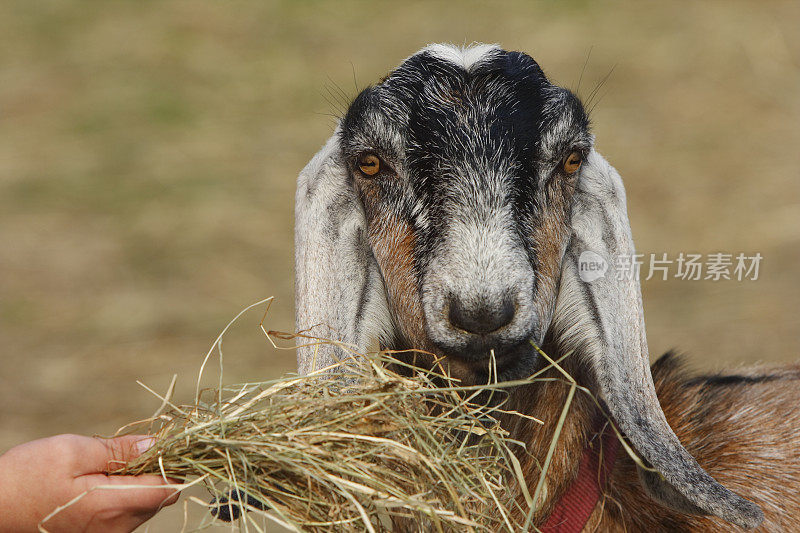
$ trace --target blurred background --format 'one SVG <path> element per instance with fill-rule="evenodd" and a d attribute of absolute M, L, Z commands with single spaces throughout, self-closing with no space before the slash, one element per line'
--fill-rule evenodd
<path fill-rule="evenodd" d="M 556 83 L 578 91 L 585 99 L 597 88 L 592 116 L 598 147 L 626 179 L 631 220 L 640 253 L 762 253 L 758 281 L 647 281 L 643 288 L 652 357 L 674 347 L 686 352 L 696 369 L 727 368 L 744 363 L 800 359 L 800 3 L 689 2 L 624 4 L 577 2 L 429 2 L 123 1 L 5 0 L 0 9 L 0 453 L 23 441 L 62 432 L 111 434 L 122 424 L 149 416 L 161 403 L 136 384 L 136 379 L 161 392 L 178 373 L 177 401 L 189 401 L 201 360 L 219 331 L 244 307 L 267 296 L 277 297 L 266 322 L 270 329 L 291 330 L 293 324 L 292 215 L 295 175 L 328 137 L 347 100 L 427 43 L 483 41 L 530 53 Z M 246 314 L 225 343 L 225 382 L 266 379 L 293 370 L 294 353 L 271 349 L 258 328 L 264 308 Z M 179 530 L 178 511 L 168 511 L 151 522 L 150 531 Z"/>

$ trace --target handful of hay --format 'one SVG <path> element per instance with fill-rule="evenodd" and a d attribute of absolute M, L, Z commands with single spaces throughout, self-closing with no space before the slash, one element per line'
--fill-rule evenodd
<path fill-rule="evenodd" d="M 307 375 L 228 387 L 222 385 L 222 340 L 231 325 L 250 309 L 268 303 L 260 328 L 275 348 L 274 336 L 288 341 L 296 336 L 268 331 L 263 327 L 272 297 L 245 308 L 223 330 L 210 349 L 199 372 L 196 399 L 192 405 L 176 405 L 170 400 L 175 378 L 164 398 L 146 387 L 163 401 L 154 417 L 123 427 L 118 434 L 147 424 L 157 443 L 137 459 L 116 473 L 135 475 L 153 473 L 181 483 L 183 488 L 202 483 L 210 493 L 209 501 L 193 500 L 208 507 L 214 517 L 224 520 L 241 519 L 243 528 L 264 531 L 259 524 L 269 520 L 293 531 L 529 531 L 543 481 L 563 420 L 559 422 L 532 498 L 515 453 L 524 450 L 524 444 L 513 440 L 500 426 L 500 415 L 518 416 L 541 422 L 525 414 L 503 410 L 505 389 L 537 381 L 545 369 L 519 381 L 498 383 L 490 367 L 490 382 L 479 386 L 463 386 L 440 368 L 418 368 L 389 352 L 361 355 L 338 343 L 351 357 L 335 366 Z M 218 351 L 220 367 L 219 387 L 200 391 L 203 371 L 214 351 Z M 564 417 L 576 388 L 581 389 L 552 359 L 538 352 L 571 381 L 571 392 L 562 412 Z M 311 343 L 330 343 L 318 338 Z"/>
<path fill-rule="evenodd" d="M 130 474 L 155 473 L 187 483 L 201 481 L 212 493 L 212 513 L 226 519 L 237 518 L 244 507 L 244 519 L 255 526 L 254 516 L 265 516 L 289 529 L 299 531 L 378 531 L 382 530 L 429 531 L 516 531 L 528 513 L 518 502 L 521 489 L 529 501 L 518 463 L 510 448 L 517 445 L 500 429 L 497 418 L 498 401 L 489 406 L 471 401 L 479 390 L 462 386 L 432 371 L 405 366 L 403 375 L 389 368 L 404 365 L 386 352 L 313 375 L 209 391 L 199 395 L 196 405 L 170 407 L 168 412 L 157 417 L 157 444 L 124 471 Z"/>

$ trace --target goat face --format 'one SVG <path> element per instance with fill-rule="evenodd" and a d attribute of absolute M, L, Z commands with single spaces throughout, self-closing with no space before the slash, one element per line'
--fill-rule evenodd
<path fill-rule="evenodd" d="M 434 45 L 409 58 L 380 84 L 358 95 L 334 135 L 297 178 L 295 239 L 297 328 L 366 350 L 377 341 L 390 348 L 419 348 L 444 357 L 453 376 L 475 383 L 488 371 L 488 354 L 493 349 L 501 379 L 524 375 L 537 361 L 526 341 L 548 338 L 561 354 L 572 353 L 586 370 L 592 391 L 601 399 L 628 441 L 651 467 L 639 472 L 644 487 L 656 500 L 687 513 L 709 513 L 749 528 L 761 522 L 761 511 L 711 478 L 681 445 L 662 412 L 651 377 L 639 282 L 633 277 L 604 276 L 587 281 L 580 278 L 581 256 L 588 251 L 609 261 L 634 254 L 621 177 L 593 148 L 586 115 L 579 101 L 569 92 L 551 84 L 531 57 L 489 46 L 461 49 Z M 298 347 L 299 371 L 305 373 L 335 363 L 342 349 L 329 344 Z"/>
<path fill-rule="evenodd" d="M 462 361 L 461 367 L 476 375 L 486 371 L 490 350 L 494 351 L 497 367 L 507 377 L 529 372 L 536 356 L 528 340 L 541 341 L 551 319 L 566 239 L 569 205 L 579 166 L 591 147 L 587 116 L 576 96 L 549 83 L 536 62 L 524 54 L 487 47 L 472 64 L 454 63 L 446 47 L 432 47 L 408 59 L 379 85 L 364 90 L 352 103 L 342 122 L 341 141 L 343 156 L 364 211 L 368 241 L 386 284 L 389 307 L 397 327 L 392 344 L 429 350 Z"/>

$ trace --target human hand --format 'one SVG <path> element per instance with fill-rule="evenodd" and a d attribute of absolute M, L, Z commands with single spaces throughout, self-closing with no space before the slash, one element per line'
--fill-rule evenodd
<path fill-rule="evenodd" d="M 107 474 L 135 458 L 152 445 L 152 438 L 141 435 L 126 436 L 110 439 L 93 438 L 74 435 L 60 435 L 19 445 L 0 456 L 0 533 L 38 531 L 38 525 L 48 514 L 90 489 L 103 485 L 152 487 L 137 489 L 95 489 L 45 522 L 43 526 L 48 532 L 130 532 L 150 518 L 160 509 L 177 501 L 178 495 L 174 489 L 154 488 L 165 484 L 163 479 L 156 475 L 124 476 Z"/>

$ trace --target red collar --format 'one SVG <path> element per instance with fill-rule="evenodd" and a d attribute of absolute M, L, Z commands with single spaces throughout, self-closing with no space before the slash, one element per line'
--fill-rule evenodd
<path fill-rule="evenodd" d="M 540 526 L 539 530 L 545 533 L 579 533 L 587 523 L 608 482 L 616 457 L 618 448 L 620 443 L 613 429 L 609 423 L 605 423 L 602 429 L 591 438 L 584 451 L 576 478 L 555 506 L 544 525 Z"/>

